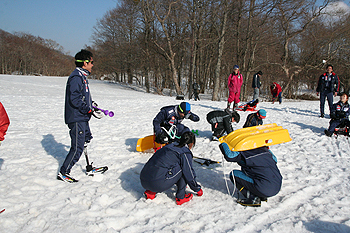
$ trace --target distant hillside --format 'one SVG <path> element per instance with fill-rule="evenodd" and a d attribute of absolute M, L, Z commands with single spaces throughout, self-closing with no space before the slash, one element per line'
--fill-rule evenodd
<path fill-rule="evenodd" d="M 69 75 L 74 68 L 74 58 L 63 53 L 63 48 L 56 42 L 52 40 L 34 36 L 26 33 L 18 33 L 12 34 L 0 29 L 0 74 L 9 74 L 16 73 L 14 74 L 33 75 L 58 76 L 64 76 Z"/>

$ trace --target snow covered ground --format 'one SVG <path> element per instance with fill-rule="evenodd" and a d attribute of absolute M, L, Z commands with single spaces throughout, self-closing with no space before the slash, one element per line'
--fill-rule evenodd
<path fill-rule="evenodd" d="M 40 77 L 0 75 L 0 100 L 7 110 L 11 123 L 5 139 L 0 148 L 0 210 L 7 209 L 0 216 L 0 232 L 132 232 L 350 232 L 350 178 L 349 141 L 342 136 L 337 139 L 324 136 L 323 131 L 328 125 L 329 119 L 319 119 L 319 101 L 284 102 L 280 105 L 263 102 L 257 106 L 267 110 L 268 115 L 264 123 L 276 123 L 289 130 L 293 141 L 271 147 L 278 160 L 278 165 L 284 178 L 282 188 L 278 195 L 269 199 L 267 203 L 263 202 L 261 208 L 244 207 L 235 203 L 235 199 L 228 194 L 223 174 L 240 167 L 234 163 L 226 163 L 207 168 L 195 163 L 194 168 L 197 173 L 197 180 L 202 185 L 204 193 L 202 197 L 195 196 L 192 201 L 181 206 L 176 205 L 174 195 L 175 187 L 167 192 L 158 194 L 155 200 L 146 200 L 142 194 L 144 190 L 139 182 L 139 174 L 145 162 L 150 158 L 151 154 L 143 154 L 135 151 L 137 139 L 152 133 L 152 120 L 162 106 L 180 103 L 175 98 L 149 94 L 128 89 L 115 84 L 90 80 L 90 87 L 93 98 L 102 108 L 113 110 L 115 114 L 113 118 L 105 117 L 100 120 L 92 118 L 90 125 L 94 137 L 88 149 L 90 159 L 96 166 L 109 165 L 109 170 L 105 174 L 88 178 L 83 172 L 86 164 L 83 156 L 70 173 L 80 181 L 74 185 L 56 180 L 57 172 L 69 149 L 70 141 L 68 130 L 63 118 L 64 97 L 66 77 Z M 192 111 L 201 117 L 200 122 L 183 121 L 190 129 L 200 130 L 196 145 L 193 151 L 194 155 L 221 161 L 222 157 L 217 142 L 208 142 L 211 135 L 210 126 L 205 119 L 207 113 L 212 110 L 225 108 L 226 102 L 215 102 L 204 100 L 195 102 L 191 100 Z M 241 128 L 248 113 L 242 112 L 241 121 L 235 128 Z M 234 186 L 229 184 L 231 193 Z"/>

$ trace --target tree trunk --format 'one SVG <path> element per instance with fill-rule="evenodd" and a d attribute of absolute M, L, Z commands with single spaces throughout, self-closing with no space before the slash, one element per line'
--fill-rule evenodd
<path fill-rule="evenodd" d="M 212 96 L 212 100 L 215 101 L 219 101 L 220 99 L 219 95 L 220 83 L 220 76 L 222 57 L 224 49 L 225 39 L 225 35 L 227 20 L 228 15 L 227 8 L 227 1 L 225 0 L 223 1 L 224 9 L 222 24 L 221 31 L 219 36 L 218 47 L 218 56 L 217 63 L 215 69 L 215 75 L 213 92 Z"/>

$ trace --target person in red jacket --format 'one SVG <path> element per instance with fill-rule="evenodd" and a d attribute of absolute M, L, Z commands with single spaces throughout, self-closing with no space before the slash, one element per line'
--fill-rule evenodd
<path fill-rule="evenodd" d="M 231 73 L 228 79 L 229 96 L 228 99 L 227 108 L 229 108 L 231 107 L 231 103 L 234 102 L 233 109 L 237 106 L 240 101 L 239 96 L 240 98 L 240 93 L 242 84 L 243 82 L 243 78 L 242 74 L 239 73 L 239 66 L 237 65 L 235 65 L 233 69 L 233 73 Z"/>
<path fill-rule="evenodd" d="M 273 83 L 270 87 L 271 92 L 273 99 L 272 97 L 272 101 L 273 105 L 276 100 L 277 97 L 280 104 L 282 103 L 282 90 L 280 85 L 275 82 L 273 82 Z"/>
<path fill-rule="evenodd" d="M 0 101 L 0 144 L 1 146 L 1 142 L 4 140 L 4 136 L 6 135 L 6 132 L 10 123 L 10 121 L 5 109 L 2 103 Z"/>

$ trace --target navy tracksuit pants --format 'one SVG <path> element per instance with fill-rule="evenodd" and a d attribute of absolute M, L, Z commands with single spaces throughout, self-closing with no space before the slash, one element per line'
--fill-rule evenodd
<path fill-rule="evenodd" d="M 320 93 L 320 111 L 321 115 L 324 115 L 324 110 L 325 102 L 326 98 L 327 98 L 329 109 L 331 113 L 331 109 L 333 105 L 333 92 L 328 91 L 324 91 Z"/>
<path fill-rule="evenodd" d="M 149 181 L 143 180 L 141 177 L 141 183 L 143 187 L 147 190 L 158 193 L 163 192 L 169 189 L 170 189 L 175 183 L 177 187 L 176 198 L 182 199 L 185 197 L 185 193 L 187 182 L 186 184 L 185 180 L 182 175 L 182 172 L 179 172 L 174 178 L 170 179 L 165 179 Z"/>
<path fill-rule="evenodd" d="M 63 174 L 69 174 L 71 170 L 71 169 L 77 161 L 79 161 L 84 149 L 84 144 L 85 142 L 89 142 L 92 138 L 92 136 L 90 130 L 89 123 L 87 122 L 76 122 L 68 124 L 70 131 L 71 132 L 69 132 L 71 140 L 71 147 L 69 153 L 68 153 L 64 162 L 61 167 L 60 172 Z"/>
<path fill-rule="evenodd" d="M 267 195 L 260 192 L 254 183 L 253 179 L 252 179 L 239 170 L 233 170 L 235 182 L 237 188 L 245 187 L 241 190 L 239 190 L 246 198 L 247 196 L 247 191 L 250 191 L 250 195 L 252 198 L 252 193 L 254 196 L 263 197 L 267 197 Z M 232 174 L 230 174 L 230 178 L 233 183 L 233 178 Z"/>

